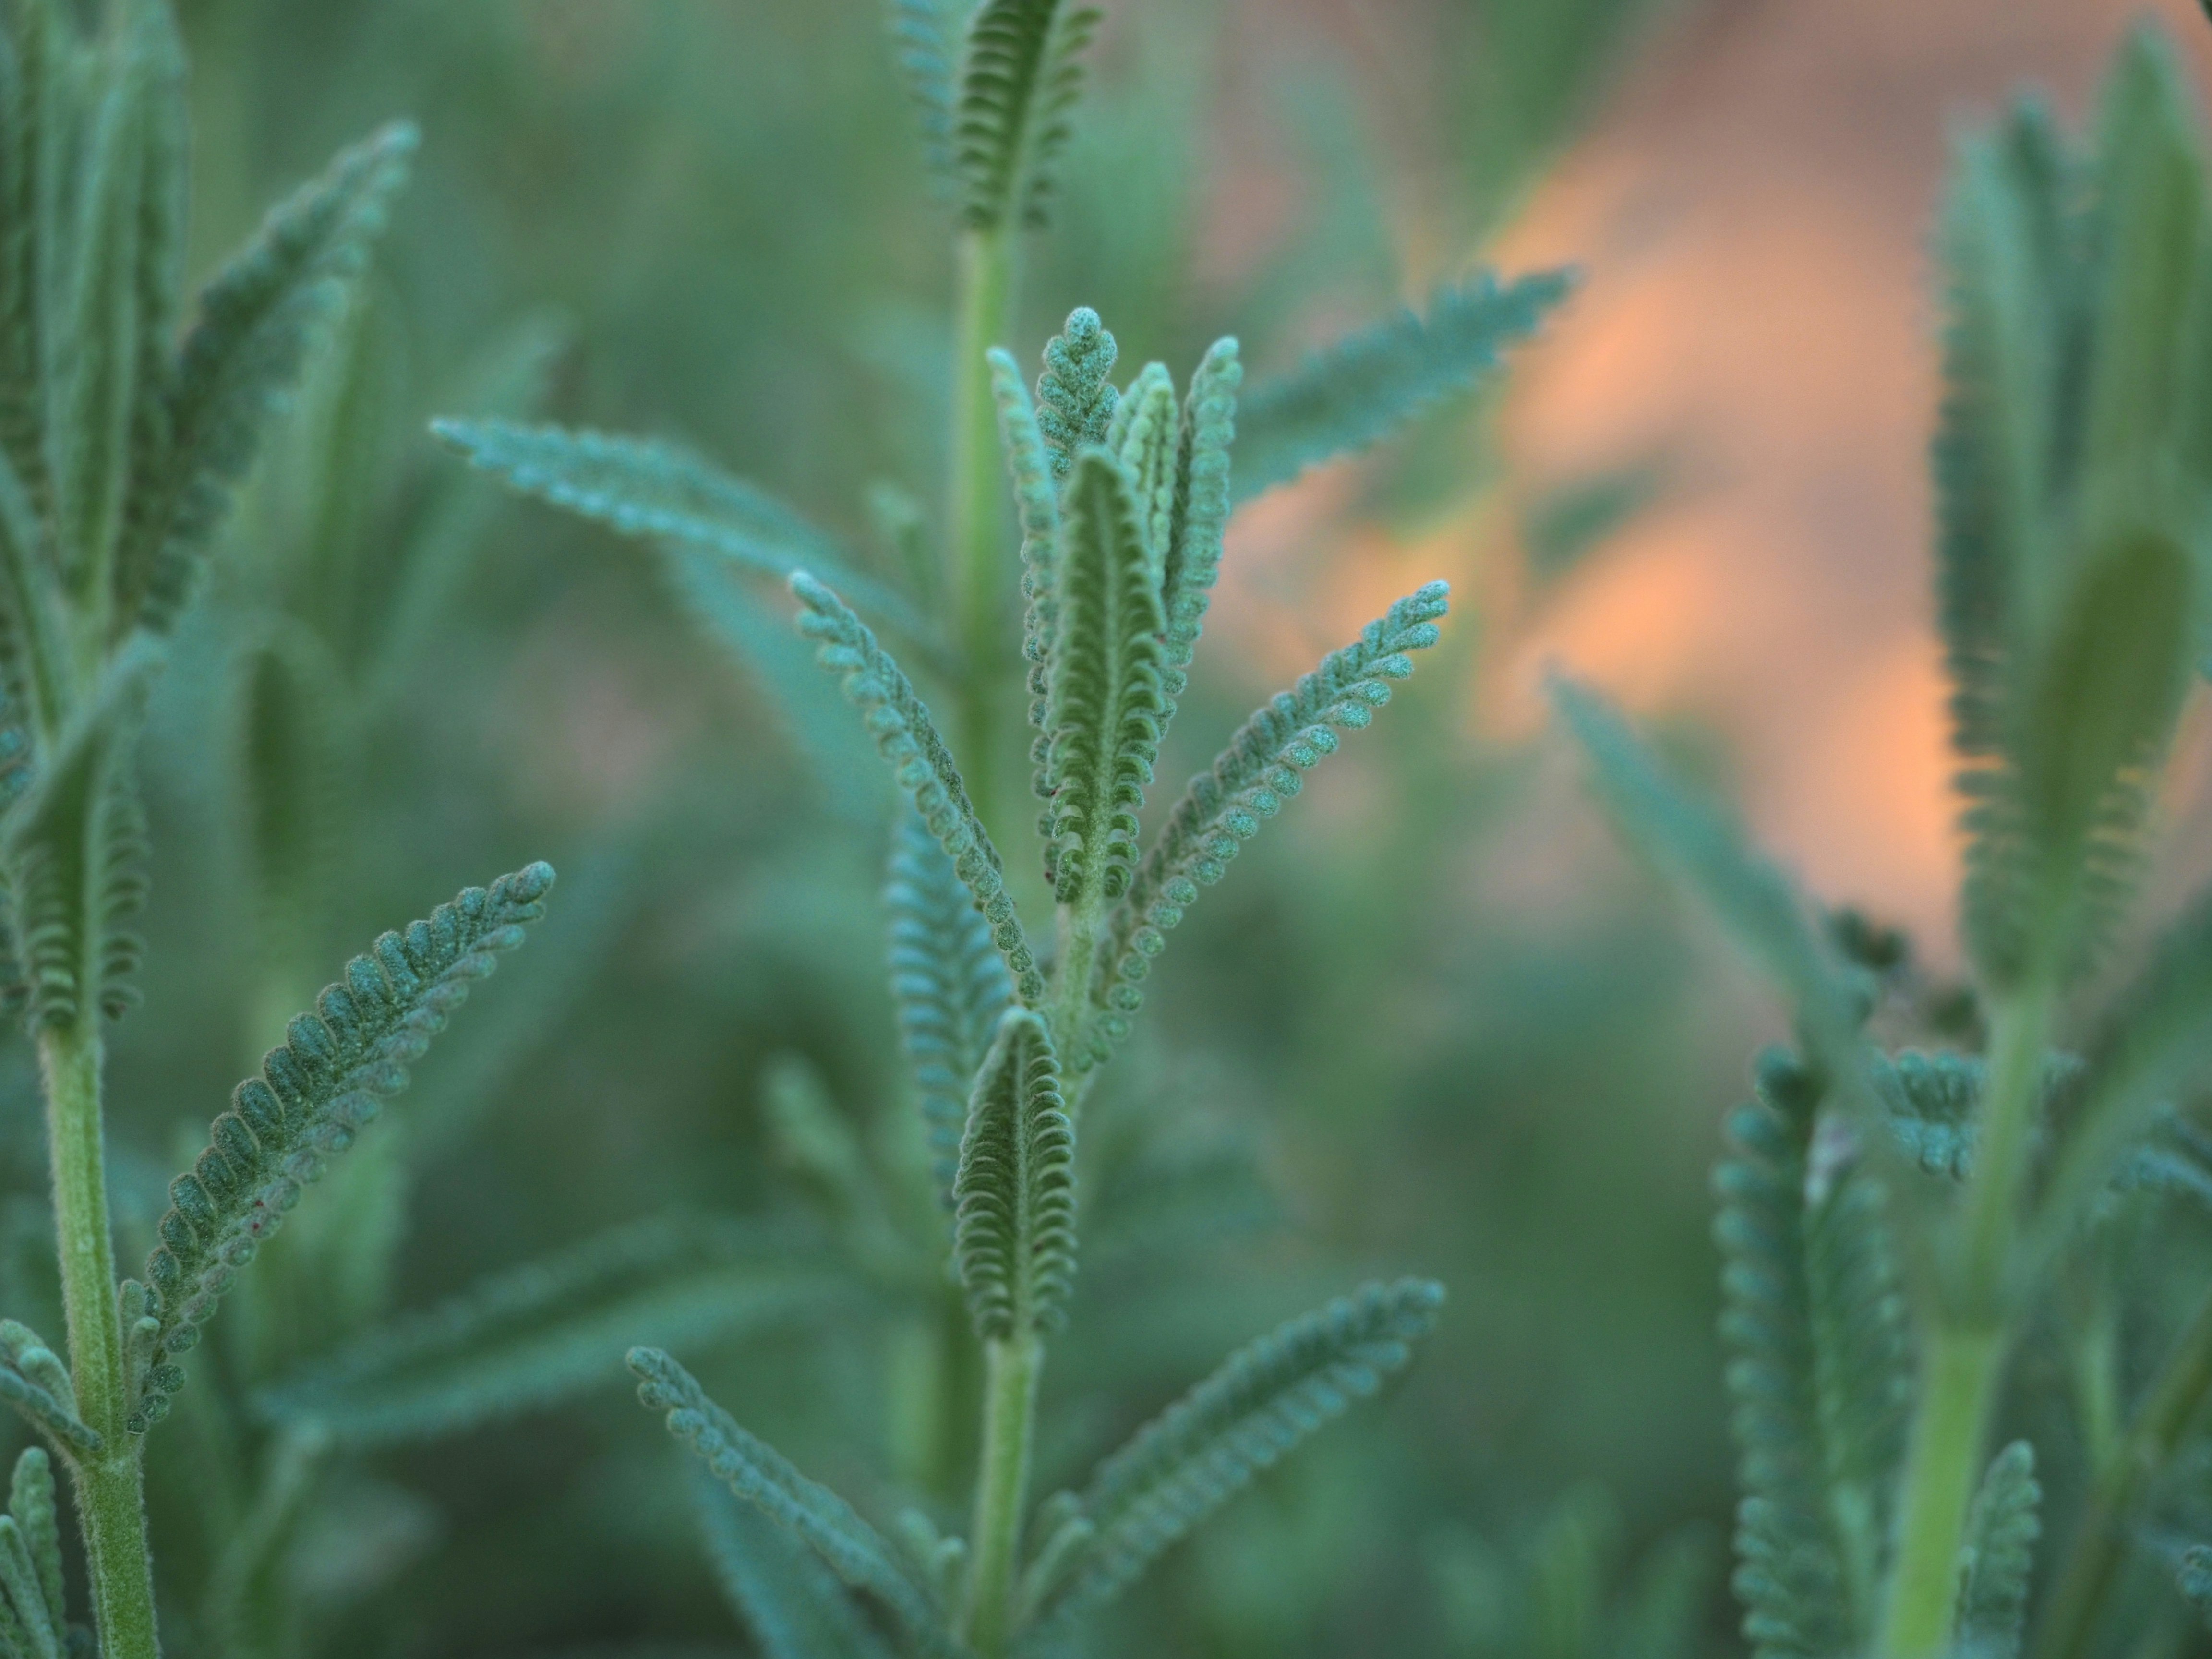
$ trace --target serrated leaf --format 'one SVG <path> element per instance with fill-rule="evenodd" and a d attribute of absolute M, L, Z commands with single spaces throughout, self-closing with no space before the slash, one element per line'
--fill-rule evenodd
<path fill-rule="evenodd" d="M 1193 374 L 1184 401 L 1166 536 L 1162 551 L 1163 680 L 1166 702 L 1163 728 L 1171 720 L 1190 665 L 1216 580 L 1231 506 L 1231 448 L 1237 435 L 1237 396 L 1243 375 L 1237 340 L 1225 337 L 1212 345 Z"/>
<path fill-rule="evenodd" d="M 135 625 L 165 633 L 187 596 L 197 569 L 253 457 L 272 410 L 298 377 L 312 338 L 337 308 L 348 286 L 360 273 L 404 174 L 416 138 L 411 127 L 394 125 L 339 155 L 322 176 L 272 211 L 252 243 L 225 267 L 200 296 L 198 319 L 185 338 L 169 392 L 167 443 L 132 480 L 131 520 L 116 561 L 114 610 L 119 632 Z"/>
<path fill-rule="evenodd" d="M 639 1379 L 639 1399 L 647 1410 L 665 1413 L 667 1427 L 731 1492 L 811 1548 L 847 1585 L 876 1598 L 898 1621 L 914 1646 L 933 1659 L 959 1659 L 961 1646 L 945 1628 L 929 1597 L 900 1567 L 890 1547 L 842 1498 L 802 1474 L 780 1454 L 742 1428 L 708 1397 L 692 1376 L 664 1352 L 639 1346 L 629 1351 L 626 1363 Z"/>
<path fill-rule="evenodd" d="M 1697 890 L 1735 937 L 1791 998 L 1808 1042 L 1819 1062 L 1847 1080 L 1861 1076 L 1859 1012 L 1832 954 L 1790 878 L 1751 846 L 1741 823 L 1720 805 L 1696 795 L 1669 775 L 1619 713 L 1597 693 L 1561 676 L 1553 678 L 1553 706 L 1590 761 L 1596 784 L 1625 839 Z"/>
<path fill-rule="evenodd" d="M 633 1337 L 702 1346 L 843 1303 L 838 1279 L 787 1240 L 738 1224 L 697 1218 L 671 1218 L 628 1224 L 526 1265 L 494 1274 L 438 1306 L 400 1317 L 257 1392 L 254 1409 L 265 1419 L 311 1426 L 338 1445 L 365 1449 L 441 1438 L 563 1402 L 617 1380 L 612 1357 Z"/>
<path fill-rule="evenodd" d="M 1004 963 L 994 948 L 988 926 L 938 842 L 917 819 L 903 814 L 895 830 L 886 896 L 890 986 L 902 1041 L 918 1096 L 933 1177 L 945 1208 L 951 1212 L 969 1095 L 1013 993 Z"/>
<path fill-rule="evenodd" d="M 977 1335 L 987 1342 L 1018 1340 L 1056 1329 L 1062 1322 L 1075 1268 L 1073 1132 L 1060 1089 L 1060 1066 L 1043 1018 L 1024 1007 L 1007 1010 L 975 1079 L 955 1181 L 956 1260 Z"/>
<path fill-rule="evenodd" d="M 1448 586 L 1427 584 L 1364 629 L 1358 641 L 1328 655 L 1316 669 L 1253 714 L 1207 771 L 1192 780 L 1109 918 L 1094 986 L 1098 1011 L 1091 1045 L 1064 1058 L 1078 1072 L 1098 1062 L 1128 1030 L 1129 1016 L 1142 1006 L 1141 981 L 1202 887 L 1218 882 L 1239 849 L 1303 787 L 1303 775 L 1340 746 L 1335 730 L 1364 730 L 1391 696 L 1390 684 L 1413 673 L 1411 653 L 1433 646 L 1439 636 L 1435 623 L 1447 610 Z"/>
<path fill-rule="evenodd" d="M 2033 1562 L 2033 1547 L 2040 1534 L 2039 1505 L 2041 1495 L 2032 1445 L 2017 1440 L 2000 1452 L 1988 1468 L 1969 1516 L 1962 1554 L 1955 1641 L 1962 1659 L 2015 1659 L 2021 1648 Z"/>
<path fill-rule="evenodd" d="M 1036 1652 L 1090 1617 L 1139 1577 L 1157 1558 L 1271 1465 L 1410 1363 L 1413 1344 L 1432 1330 L 1443 1296 L 1439 1285 L 1408 1279 L 1389 1285 L 1373 1285 L 1289 1322 L 1247 1346 L 1103 1462 L 1067 1514 L 1091 1528 L 1064 1573 L 1064 1587 L 1047 1601 L 1017 1652 Z"/>
<path fill-rule="evenodd" d="M 1892 1498 L 1904 1455 L 1913 1366 L 1881 1187 L 1851 1164 L 1848 1140 L 1817 1148 L 1824 1091 L 1817 1073 L 1786 1054 L 1770 1052 L 1759 1066 L 1759 1101 L 1730 1118 L 1734 1154 L 1715 1172 L 1721 1207 L 1714 1229 L 1723 1253 L 1727 1379 L 1743 1499 L 1738 1515 L 1735 1589 L 1744 1608 L 1744 1633 L 1761 1659 L 1856 1650 L 1876 1625 Z"/>
<path fill-rule="evenodd" d="M 286 1041 L 264 1056 L 261 1075 L 239 1085 L 231 1109 L 215 1120 L 207 1151 L 169 1186 L 173 1206 L 158 1224 L 161 1240 L 147 1260 L 144 1285 L 127 1281 L 125 1330 L 137 1397 L 128 1425 L 138 1434 L 160 1419 L 185 1377 L 177 1359 L 194 1345 L 230 1284 L 325 1166 L 408 1081 L 407 1067 L 503 952 L 520 944 L 526 926 L 541 917 L 554 877 L 550 866 L 538 862 L 483 888 L 470 888 L 402 933 L 386 933 L 288 1027 Z"/>
<path fill-rule="evenodd" d="M 963 218 L 969 229 L 988 231 L 1009 225 L 1034 228 L 1045 223 L 1057 160 L 1070 134 L 1070 118 L 1084 77 L 1079 58 L 1100 18 L 1096 8 L 1055 0 L 983 0 L 969 20 L 954 130 L 956 161 L 963 186 Z"/>
<path fill-rule="evenodd" d="M 1103 448 L 1085 451 L 1064 491 L 1058 629 L 1052 655 L 1044 726 L 1047 806 L 1040 822 L 1048 875 L 1060 904 L 1086 909 L 1122 896 L 1135 860 L 1139 812 L 1158 753 L 1163 701 L 1159 669 L 1162 619 L 1158 586 L 1130 477 Z"/>
<path fill-rule="evenodd" d="M 1465 390 L 1497 366 L 1502 350 L 1530 337 L 1571 286 L 1563 271 L 1524 276 L 1502 288 L 1493 274 L 1485 270 L 1457 286 L 1438 287 L 1425 315 L 1407 310 L 1337 342 L 1288 374 L 1255 386 L 1245 396 L 1240 415 L 1233 487 L 1237 500 L 1249 499 L 1331 458 L 1363 449 L 1447 397 Z"/>
<path fill-rule="evenodd" d="M 1066 479 L 1084 447 L 1104 444 L 1121 396 L 1109 378 L 1118 355 L 1117 343 L 1095 311 L 1085 306 L 1071 313 L 1060 334 L 1048 342 L 1044 354 L 1045 368 L 1036 385 L 1036 418 L 1054 477 Z"/>
<path fill-rule="evenodd" d="M 52 1437 L 66 1451 L 79 1455 L 95 1453 L 102 1448 L 103 1437 L 82 1420 L 73 1382 L 64 1361 L 38 1334 L 14 1319 L 0 1319 L 0 1401 L 11 1407 L 31 1425 Z"/>
<path fill-rule="evenodd" d="M 726 1598 L 767 1659 L 892 1659 L 892 1650 L 866 1622 L 843 1586 L 817 1555 L 782 1527 L 737 1498 L 701 1470 L 691 1480 L 703 1540 Z"/>
<path fill-rule="evenodd" d="M 1003 863 L 974 809 L 949 750 L 905 675 L 836 594 L 805 571 L 793 576 L 791 589 L 801 605 L 800 631 L 817 644 L 817 662 L 839 678 L 844 695 L 860 712 L 883 758 L 982 914 L 1023 1003 L 1034 1006 L 1044 995 L 1045 983 L 1003 879 Z"/>
<path fill-rule="evenodd" d="M 933 185 L 950 195 L 958 185 L 962 177 L 954 147 L 957 99 L 952 21 L 939 0 L 886 0 L 886 21 L 893 41 L 896 59 L 916 114 L 925 163 Z"/>
<path fill-rule="evenodd" d="M 852 569 L 842 550 L 831 538 L 783 504 L 676 443 L 500 420 L 437 419 L 433 433 L 471 462 L 518 490 L 631 537 L 676 542 L 706 550 L 750 569 L 786 579 L 803 568 L 832 581 L 876 615 L 908 634 L 920 630 L 919 621 L 904 599 Z"/>

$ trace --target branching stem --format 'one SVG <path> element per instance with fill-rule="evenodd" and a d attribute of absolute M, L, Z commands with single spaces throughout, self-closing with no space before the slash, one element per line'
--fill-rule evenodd
<path fill-rule="evenodd" d="M 1923 1382 L 1899 1510 L 1899 1546 L 1879 1651 L 1887 1659 L 1931 1659 L 1949 1649 L 1956 1607 L 1960 1554 L 1974 1492 L 1982 1474 L 1990 1417 L 2012 1331 L 2006 1279 L 2021 1213 L 2042 1091 L 2045 1039 L 2055 998 L 2045 980 L 2037 979 L 1998 1006 L 1992 1028 L 1992 1062 L 1958 1254 L 1947 1264 L 1933 1332 L 1923 1359 Z"/>

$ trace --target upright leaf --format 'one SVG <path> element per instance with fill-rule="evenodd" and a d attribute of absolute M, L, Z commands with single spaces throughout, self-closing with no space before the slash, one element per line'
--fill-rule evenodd
<path fill-rule="evenodd" d="M 187 593 L 194 574 L 258 448 L 263 429 L 274 407 L 297 379 L 309 343 L 364 265 L 416 141 L 413 128 L 392 126 L 337 157 L 323 176 L 272 211 L 253 242 L 222 270 L 200 298 L 198 319 L 186 337 L 170 389 L 167 443 L 131 481 L 131 513 L 115 569 L 114 611 L 119 630 L 136 625 L 166 631 Z"/>
<path fill-rule="evenodd" d="M 1996 988 L 2079 974 L 2114 926 L 2134 885 L 2153 777 L 2188 683 L 2202 599 L 2195 502 L 2212 479 L 2179 369 L 2205 294 L 2203 162 L 2174 72 L 2148 34 L 2136 36 L 2112 80 L 2098 157 L 2086 168 L 2067 155 L 2039 107 L 2023 104 L 1997 134 L 1964 149 L 1947 204 L 1942 243 L 1948 271 L 1945 404 L 1934 459 L 1942 526 L 1940 588 L 1969 856 L 1962 914 L 1978 968 Z"/>
<path fill-rule="evenodd" d="M 951 1209 L 969 1096 L 1013 993 L 1005 964 L 993 945 L 990 929 L 940 847 L 920 821 L 903 814 L 895 833 L 885 902 L 890 920 L 890 984 L 901 1037 L 919 1097 L 933 1176 L 946 1210 Z"/>
<path fill-rule="evenodd" d="M 1761 1659 L 1805 1659 L 1857 1650 L 1872 1632 L 1878 1613 L 1891 1504 L 1903 1455 L 1912 1365 L 1880 1188 L 1847 1161 L 1813 1167 L 1822 1088 L 1816 1074 L 1784 1054 L 1771 1053 L 1759 1064 L 1758 1103 L 1741 1109 L 1729 1121 L 1735 1152 L 1715 1174 L 1722 1206 L 1715 1230 L 1724 1258 L 1723 1334 L 1742 1499 L 1737 1518 L 1735 1591 L 1745 1609 L 1744 1633 Z"/>
<path fill-rule="evenodd" d="M 1040 822 L 1048 874 L 1061 904 L 1087 907 L 1117 899 L 1126 890 L 1135 859 L 1139 812 L 1158 753 L 1163 701 L 1159 670 L 1161 616 L 1158 587 L 1129 475 L 1102 448 L 1084 453 L 1066 489 L 1059 632 L 1052 661 L 1044 729 L 1048 805 Z"/>
<path fill-rule="evenodd" d="M 1458 286 L 1438 288 L 1425 316 L 1408 310 L 1338 342 L 1292 372 L 1254 388 L 1243 401 L 1235 486 L 1238 499 L 1249 498 L 1335 456 L 1364 448 L 1444 398 L 1467 388 L 1497 366 L 1501 350 L 1533 335 L 1546 314 L 1567 295 L 1571 280 L 1561 271 L 1525 276 L 1504 288 L 1486 270 Z"/>
<path fill-rule="evenodd" d="M 991 230 L 1012 224 L 1033 228 L 1044 224 L 1058 156 L 1070 134 L 1070 116 L 1084 78 L 1079 58 L 1100 18 L 1096 8 L 1055 0 L 983 0 L 969 21 L 954 137 L 965 222 L 971 230 Z"/>
<path fill-rule="evenodd" d="M 1177 459 L 1181 450 L 1180 413 L 1171 378 L 1164 363 L 1146 363 L 1119 401 L 1103 447 L 1121 465 L 1131 484 L 1156 588 L 1162 586 L 1176 491 Z"/>
<path fill-rule="evenodd" d="M 498 955 L 520 945 L 526 925 L 540 918 L 554 876 L 550 866 L 538 862 L 483 888 L 470 888 L 400 933 L 386 933 L 288 1027 L 286 1041 L 264 1055 L 261 1075 L 239 1085 L 230 1109 L 214 1121 L 207 1151 L 169 1186 L 173 1206 L 159 1221 L 160 1241 L 147 1260 L 144 1284 L 126 1282 L 126 1333 L 137 1398 L 127 1425 L 138 1434 L 165 1415 L 185 1376 L 176 1359 L 195 1345 L 224 1292 L 326 1165 L 409 1080 L 405 1066 L 421 1055 L 475 982 L 493 972 Z"/>
<path fill-rule="evenodd" d="M 1958 1649 L 1965 1659 L 2015 1659 L 2021 1650 L 2027 1605 L 2034 1546 L 2040 1534 L 2040 1492 L 2033 1447 L 2023 1440 L 2008 1444 L 1991 1462 L 1970 1513 L 1961 1565 L 1957 1629 Z"/>
<path fill-rule="evenodd" d="M 933 185 L 949 193 L 960 184 L 960 170 L 954 147 L 956 115 L 955 57 L 951 23 L 940 0 L 887 0 L 886 15 L 896 58 L 917 118 L 925 161 Z"/>
<path fill-rule="evenodd" d="M 1119 401 L 1119 392 L 1108 378 L 1117 357 L 1117 343 L 1096 312 L 1086 307 L 1071 313 L 1060 334 L 1048 343 L 1044 356 L 1045 368 L 1037 384 L 1037 418 L 1051 471 L 1056 478 L 1065 479 L 1073 468 L 1078 454 L 1085 446 L 1104 444 Z"/>
<path fill-rule="evenodd" d="M 957 1219 L 955 1255 L 978 1337 L 988 1341 L 1014 1341 L 1059 1328 L 1074 1273 L 1073 1133 L 1060 1090 L 1060 1067 L 1046 1022 L 1026 1008 L 1007 1011 L 975 1081 L 954 1188 Z"/>
<path fill-rule="evenodd" d="M 1235 439 L 1237 395 L 1243 374 L 1237 340 L 1224 337 L 1211 347 L 1193 374 L 1183 404 L 1166 537 L 1162 549 L 1163 683 L 1165 702 L 1163 727 L 1173 718 L 1176 699 L 1182 695 L 1216 580 L 1231 504 L 1231 447 Z"/>

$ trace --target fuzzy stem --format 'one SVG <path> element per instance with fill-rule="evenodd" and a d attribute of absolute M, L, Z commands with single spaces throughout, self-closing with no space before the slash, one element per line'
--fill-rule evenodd
<path fill-rule="evenodd" d="M 1923 1364 L 1923 1379 L 1899 1510 L 1899 1545 L 1880 1651 L 1887 1659 L 1931 1659 L 1950 1646 L 1957 1596 L 1960 1554 L 1974 1492 L 1981 1477 L 1990 1418 L 2010 1336 L 2007 1279 L 2041 1098 L 2045 1036 L 2055 998 L 2040 978 L 1998 1006 L 1993 1024 L 1991 1070 L 1965 1206 L 1965 1228 L 1958 1255 L 1950 1262 Z"/>
<path fill-rule="evenodd" d="M 1012 1636 L 1012 1592 L 1018 1569 L 1022 1523 L 1030 1472 L 1042 1344 L 1032 1334 L 988 1343 L 982 1449 L 976 1492 L 967 1615 L 967 1638 L 982 1659 L 999 1659 Z"/>
<path fill-rule="evenodd" d="M 1015 273 L 1012 232 L 1001 227 L 963 232 L 958 243 L 958 290 L 951 419 L 946 592 L 952 611 L 952 635 L 957 677 L 959 755 L 970 793 L 995 839 L 1005 827 L 995 816 L 999 699 L 1008 662 L 1000 629 L 1012 573 L 1004 532 L 1006 492 L 987 352 L 1004 342 L 1009 331 Z"/>
<path fill-rule="evenodd" d="M 72 1378 L 82 1419 L 103 1437 L 100 1450 L 72 1458 L 80 1517 L 87 1550 L 98 1638 L 104 1659 L 157 1659 L 158 1650 L 138 1439 L 125 1425 L 131 1405 L 121 1344 L 109 1212 L 105 1186 L 101 1097 L 102 1048 L 97 1029 L 74 1024 L 43 1030 L 40 1041 L 52 1152 L 53 1198 Z"/>
<path fill-rule="evenodd" d="M 2152 1388 L 2122 1450 L 2110 1460 L 2093 1487 L 2035 1645 L 2036 1659 L 2075 1659 L 2101 1626 L 2105 1602 L 2128 1543 L 2126 1522 L 2148 1482 L 2169 1464 L 2177 1447 L 2212 1390 L 2212 1291 L 2208 1291 L 2193 1312 Z"/>

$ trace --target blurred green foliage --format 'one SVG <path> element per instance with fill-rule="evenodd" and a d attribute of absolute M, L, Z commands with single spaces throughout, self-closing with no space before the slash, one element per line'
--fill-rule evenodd
<path fill-rule="evenodd" d="M 647 564 L 607 532 L 501 496 L 428 443 L 429 414 L 529 415 L 680 438 L 764 482 L 888 566 L 944 471 L 950 257 L 878 9 L 866 2 L 203 0 L 180 7 L 193 65 L 195 276 L 338 144 L 396 113 L 419 123 L 424 144 L 369 287 L 324 350 L 159 686 L 145 748 L 155 857 L 143 1006 L 115 1034 L 112 1123 L 120 1255 L 137 1260 L 166 1200 L 161 1183 L 295 1007 L 390 919 L 542 851 L 564 871 L 554 915 L 239 1287 L 175 1414 L 149 1453 L 165 1639 L 176 1654 L 738 1653 L 672 1449 L 628 1401 L 623 1345 L 680 1341 L 719 1395 L 814 1474 L 857 1493 L 884 1468 L 924 1492 L 960 1464 L 968 1413 L 915 1392 L 947 1336 L 888 1225 L 837 1187 L 854 1142 L 894 1160 L 912 1130 L 879 965 L 885 798 L 852 786 L 850 722 L 770 700 L 755 654 L 735 672 Z M 1167 1655 L 1638 1653 L 1668 1597 L 1727 1628 L 1717 1568 L 1679 1528 L 1729 1509 L 1704 1176 L 1744 1015 L 1685 1019 L 1686 944 L 1643 881 L 1611 863 L 1602 902 L 1534 914 L 1485 865 L 1541 781 L 1534 758 L 1466 735 L 1480 618 L 1467 618 L 1408 696 L 1188 924 L 1119 1076 L 1085 1122 L 1093 1221 L 1069 1340 L 1054 1361 L 1040 1490 L 1065 1482 L 1229 1348 L 1367 1272 L 1433 1273 L 1454 1293 L 1441 1331 L 1389 1404 L 1261 1480 L 1120 1614 L 1119 1650 Z M 1132 0 L 1110 8 L 1054 228 L 1034 249 L 1018 339 L 1040 339 L 1078 301 L 1110 318 L 1128 360 L 1185 361 L 1233 330 L 1262 372 L 1428 285 L 1402 247 L 1462 269 L 1601 99 L 1656 8 L 1632 0 L 1373 6 L 1384 46 L 1361 46 L 1356 7 L 1257 26 L 1250 9 Z M 0 1263 L 9 1312 L 57 1329 L 27 1051 L 12 1041 Z M 1363 463 L 1356 514 L 1415 508 L 1483 480 L 1480 410 L 1448 412 L 1407 459 Z M 1218 657 L 1199 672 L 1164 777 L 1202 763 L 1186 733 L 1229 729 L 1269 674 Z M 1545 556 L 1565 563 L 1642 500 L 1641 480 L 1601 479 L 1559 507 Z M 540 1328 L 554 1293 L 604 1312 L 605 1343 Z M 1323 570 L 1302 562 L 1277 579 L 1318 642 Z M 1408 177 L 1429 219 L 1413 239 L 1384 205 Z M 548 1408 L 513 1378 L 558 1372 L 580 1392 Z M 415 1414 L 348 1413 L 373 1383 Z"/>

